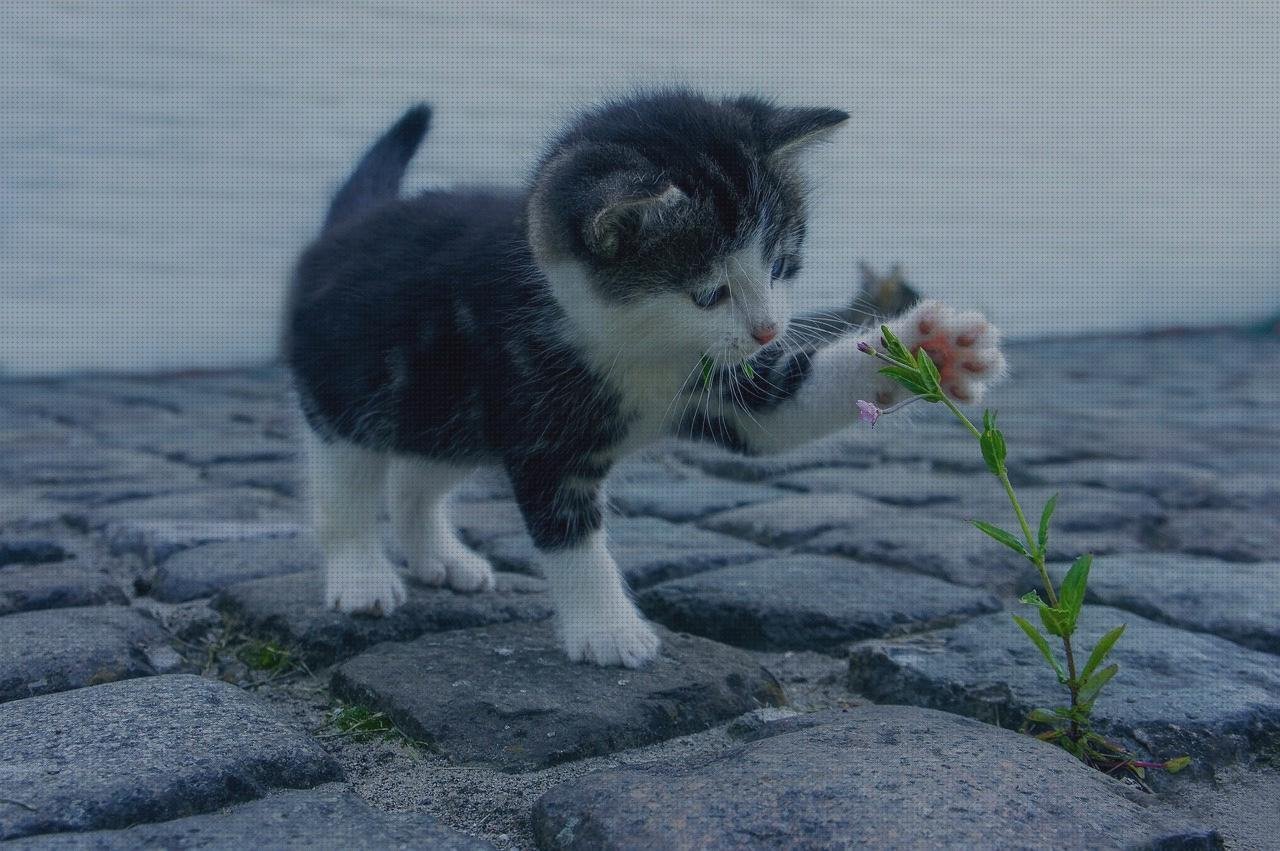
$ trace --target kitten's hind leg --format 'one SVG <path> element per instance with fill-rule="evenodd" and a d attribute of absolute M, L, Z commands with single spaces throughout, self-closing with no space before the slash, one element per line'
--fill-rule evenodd
<path fill-rule="evenodd" d="M 389 489 L 391 518 L 398 542 L 409 562 L 410 567 L 426 583 L 437 586 L 446 584 L 457 592 L 491 591 L 495 584 L 494 574 L 489 562 L 462 543 L 449 516 L 449 491 L 471 472 L 471 468 L 438 462 L 423 458 L 398 457 L 391 464 Z"/>
<path fill-rule="evenodd" d="M 387 464 L 387 456 L 341 441 L 326 442 L 306 428 L 305 440 L 313 526 L 325 559 L 325 606 L 345 612 L 365 611 L 389 614 L 407 598 L 404 583 L 383 552 L 378 531 L 378 519 Z"/>

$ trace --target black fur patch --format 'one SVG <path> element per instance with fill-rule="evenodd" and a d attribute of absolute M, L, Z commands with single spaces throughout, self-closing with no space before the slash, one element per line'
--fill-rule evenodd
<path fill-rule="evenodd" d="M 618 398 L 580 354 L 556 333 L 564 319 L 535 260 L 525 217 L 529 195 L 494 192 L 428 192 L 408 200 L 396 198 L 405 167 L 425 130 L 428 111 L 414 109 L 370 150 L 335 201 L 323 234 L 302 255 L 294 272 L 283 346 L 308 423 L 322 438 L 443 460 L 499 462 L 508 470 L 532 537 L 542 549 L 572 545 L 602 524 L 599 484 L 608 473 L 606 462 L 628 432 Z M 714 101 L 686 92 L 665 92 L 614 103 L 582 117 L 548 152 L 534 190 L 550 208 L 548 226 L 559 247 L 595 270 L 602 289 L 619 298 L 641 297 L 648 291 L 686 288 L 699 271 L 759 229 L 767 252 L 797 258 L 804 230 L 801 185 L 784 161 L 773 161 L 771 152 L 796 136 L 842 120 L 842 112 L 779 110 L 760 100 Z M 674 186 L 691 200 L 675 213 L 659 209 L 636 228 L 624 214 L 614 257 L 603 258 L 583 236 L 603 205 Z M 807 358 L 763 358 L 739 401 L 751 410 L 763 410 L 790 397 L 807 376 Z M 680 432 L 744 451 L 749 448 L 729 423 L 699 410 Z"/>

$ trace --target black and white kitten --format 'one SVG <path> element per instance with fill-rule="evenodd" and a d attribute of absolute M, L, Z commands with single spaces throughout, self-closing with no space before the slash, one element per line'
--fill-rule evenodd
<path fill-rule="evenodd" d="M 382 551 L 377 523 L 385 486 L 394 530 L 420 578 L 469 593 L 494 587 L 492 567 L 460 541 L 445 509 L 449 490 L 479 464 L 499 464 L 507 473 L 549 583 L 564 647 L 571 659 L 635 667 L 656 656 L 660 641 L 632 603 L 607 545 L 601 489 L 612 465 L 624 454 L 667 435 L 714 441 L 736 452 L 779 452 L 854 422 L 858 397 L 890 404 L 901 393 L 857 347 L 853 334 L 812 346 L 788 339 L 788 295 L 801 264 L 806 205 L 796 157 L 849 118 L 833 108 L 782 108 L 752 96 L 718 101 L 685 91 L 665 91 L 614 101 L 577 119 L 548 150 L 527 192 L 456 191 L 397 198 L 401 178 L 428 125 L 428 108 L 413 108 L 370 150 L 334 200 L 322 234 L 297 263 L 287 319 L 285 349 L 308 424 L 306 444 L 315 525 L 326 559 L 326 603 L 343 611 L 391 611 L 405 599 L 405 585 Z M 926 302 L 893 323 L 905 344 L 929 346 L 955 396 L 976 399 L 1004 369 L 995 331 L 980 317 Z"/>

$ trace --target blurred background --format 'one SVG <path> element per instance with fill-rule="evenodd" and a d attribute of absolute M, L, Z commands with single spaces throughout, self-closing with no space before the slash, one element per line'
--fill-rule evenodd
<path fill-rule="evenodd" d="M 246 364 L 272 358 L 288 267 L 319 224 L 329 194 L 368 143 L 411 102 L 424 98 L 436 107 L 435 125 L 410 174 L 411 186 L 522 182 L 547 138 L 581 105 L 634 85 L 682 82 L 718 93 L 764 93 L 785 103 L 841 107 L 854 115 L 846 130 L 808 163 L 816 192 L 804 288 L 809 306 L 842 304 L 857 287 L 857 262 L 902 263 L 913 285 L 929 295 L 988 310 L 1010 335 L 1025 337 L 1188 325 L 1261 322 L 1280 306 L 1280 4 L 1249 2 L 803 2 L 479 2 L 475 0 L 209 3 L 6 2 L 0 18 L 0 371 L 20 375 L 91 369 L 137 371 Z"/>

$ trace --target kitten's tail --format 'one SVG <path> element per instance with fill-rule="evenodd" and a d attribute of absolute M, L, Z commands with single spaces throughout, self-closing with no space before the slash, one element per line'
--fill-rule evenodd
<path fill-rule="evenodd" d="M 417 104 L 409 109 L 367 152 L 333 199 L 324 224 L 324 231 L 352 219 L 382 202 L 396 197 L 408 165 L 426 133 L 430 124 L 431 110 L 427 104 Z"/>

